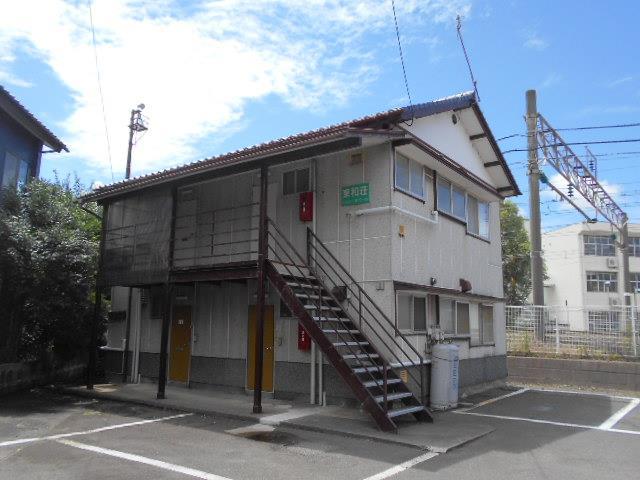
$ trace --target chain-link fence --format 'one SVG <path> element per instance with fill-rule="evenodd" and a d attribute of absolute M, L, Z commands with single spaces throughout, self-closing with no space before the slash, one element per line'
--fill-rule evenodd
<path fill-rule="evenodd" d="M 606 307 L 598 306 L 577 308 L 558 306 L 506 306 L 506 317 L 507 350 L 512 353 L 527 354 L 531 353 L 596 357 L 608 355 L 613 356 L 638 357 L 640 350 L 640 338 L 638 325 L 640 321 L 639 309 L 626 306 L 616 306 Z"/>

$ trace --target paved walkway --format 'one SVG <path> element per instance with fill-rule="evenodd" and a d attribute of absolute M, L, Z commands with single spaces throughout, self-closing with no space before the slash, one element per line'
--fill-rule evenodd
<path fill-rule="evenodd" d="M 191 389 L 168 385 L 166 389 L 166 399 L 156 400 L 156 385 L 149 383 L 135 384 L 110 384 L 96 385 L 94 390 L 90 391 L 83 387 L 65 387 L 64 392 L 89 397 L 120 401 L 153 407 L 245 420 L 265 425 L 281 425 L 294 428 L 366 439 L 376 441 L 404 445 L 441 453 L 486 435 L 495 429 L 482 420 L 466 418 L 450 414 L 435 414 L 434 423 L 420 423 L 410 419 L 400 424 L 398 435 L 380 431 L 370 417 L 360 409 L 334 406 L 325 407 L 301 404 L 263 397 L 263 414 L 252 414 L 253 397 L 247 394 L 209 389 Z"/>

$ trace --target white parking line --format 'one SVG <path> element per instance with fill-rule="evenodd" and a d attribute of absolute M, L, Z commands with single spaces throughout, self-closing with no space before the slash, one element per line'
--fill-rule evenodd
<path fill-rule="evenodd" d="M 206 480 L 230 480 L 229 478 L 190 468 L 161 461 L 142 456 L 105 448 L 90 445 L 77 442 L 70 440 L 57 440 L 59 443 L 80 449 L 135 462 L 194 477 Z"/>
<path fill-rule="evenodd" d="M 20 439 L 8 441 L 0 442 L 0 447 L 10 446 L 47 440 L 56 440 L 69 437 L 83 435 L 87 435 L 121 428 L 130 427 L 165 421 L 173 419 L 181 418 L 193 415 L 192 413 L 186 413 L 154 419 L 133 422 L 102 427 L 84 431 L 79 431 L 67 433 L 51 435 L 42 437 L 37 437 Z"/>
<path fill-rule="evenodd" d="M 640 431 L 636 431 L 620 429 L 606 428 L 601 428 L 601 426 L 595 426 L 578 424 L 552 421 L 510 416 L 506 416 L 463 411 L 453 411 L 453 413 L 464 415 L 469 415 L 493 418 L 505 420 L 521 421 L 540 424 L 547 424 L 557 426 L 573 428 L 595 430 L 635 435 L 640 435 Z"/>
<path fill-rule="evenodd" d="M 493 398 L 489 399 L 464 409 L 458 410 L 458 412 L 464 412 L 484 406 L 498 401 L 524 393 L 530 390 L 529 388 L 522 388 L 522 389 L 500 396 Z"/>
<path fill-rule="evenodd" d="M 368 477 L 363 480 L 382 480 L 398 474 L 416 465 L 438 456 L 439 453 L 432 452 L 428 452 L 424 454 L 414 458 L 390 468 L 384 471 L 369 477 Z"/>
<path fill-rule="evenodd" d="M 613 427 L 626 415 L 636 408 L 640 403 L 640 399 L 635 399 L 630 401 L 627 405 L 619 410 L 601 424 L 599 428 L 605 430 L 611 429 Z"/>

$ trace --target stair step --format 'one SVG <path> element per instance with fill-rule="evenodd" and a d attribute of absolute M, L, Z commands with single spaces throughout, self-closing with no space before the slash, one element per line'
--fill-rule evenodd
<path fill-rule="evenodd" d="M 313 289 L 317 290 L 318 289 L 318 285 L 306 283 L 305 282 L 301 280 L 300 282 L 292 281 L 286 281 L 287 285 L 293 288 L 304 289 Z"/>
<path fill-rule="evenodd" d="M 321 305 L 320 307 L 316 305 L 308 304 L 306 306 L 305 304 L 305 309 L 310 310 L 325 310 L 338 311 L 342 311 L 342 307 L 334 306 Z"/>
<path fill-rule="evenodd" d="M 319 322 L 327 322 L 331 321 L 336 322 L 351 322 L 351 319 L 350 319 L 346 317 L 339 317 L 341 318 L 335 317 L 321 317 L 315 316 L 313 317 L 312 317 L 314 321 Z"/>
<path fill-rule="evenodd" d="M 353 330 L 339 329 L 335 330 L 331 329 L 323 329 L 323 333 L 328 334 L 358 334 L 361 332 L 358 330 Z"/>
<path fill-rule="evenodd" d="M 364 386 L 367 388 L 377 387 L 378 386 L 382 386 L 384 383 L 383 379 L 378 379 L 380 380 L 372 380 L 364 382 Z M 387 385 L 391 385 L 400 383 L 403 381 L 400 379 L 396 378 L 392 378 L 387 380 Z"/>
<path fill-rule="evenodd" d="M 330 301 L 334 300 L 329 296 L 324 296 L 320 297 L 316 294 L 298 293 L 294 295 L 299 298 L 303 298 L 317 300 L 318 298 L 322 298 L 322 300 Z"/>
<path fill-rule="evenodd" d="M 392 418 L 420 411 L 426 410 L 423 405 L 419 405 L 415 406 L 411 406 L 398 409 L 394 409 L 387 412 L 388 417 Z"/>
<path fill-rule="evenodd" d="M 384 366 L 378 365 L 380 366 L 361 367 L 355 368 L 353 369 L 354 373 L 360 373 L 375 372 L 379 372 L 384 370 Z"/>
<path fill-rule="evenodd" d="M 404 398 L 411 397 L 413 394 L 410 392 L 398 392 L 396 393 L 391 393 L 387 394 L 387 401 L 390 401 Z M 384 402 L 384 395 L 379 395 L 373 398 L 377 401 L 376 402 L 380 403 Z"/>
<path fill-rule="evenodd" d="M 373 353 L 369 354 L 351 354 L 343 355 L 344 360 L 345 359 L 374 359 L 379 358 L 379 354 Z"/>
<path fill-rule="evenodd" d="M 364 346 L 369 345 L 369 342 L 365 341 L 348 341 L 346 342 L 334 342 L 333 345 L 334 347 L 353 346 Z"/>

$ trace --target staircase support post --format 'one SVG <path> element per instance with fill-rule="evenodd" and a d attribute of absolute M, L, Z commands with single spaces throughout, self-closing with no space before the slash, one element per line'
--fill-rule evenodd
<path fill-rule="evenodd" d="M 254 394 L 253 413 L 262 413 L 262 407 L 261 403 L 262 397 L 262 382 L 264 347 L 264 321 L 266 286 L 266 276 L 265 271 L 267 255 L 268 241 L 267 203 L 268 199 L 268 167 L 264 164 L 261 169 L 259 228 L 257 285 L 257 298 L 256 327 L 254 365 Z"/>
<path fill-rule="evenodd" d="M 169 331 L 170 327 L 172 287 L 170 283 L 166 283 L 163 287 L 163 309 L 161 329 L 161 338 L 159 362 L 158 380 L 156 399 L 166 399 L 166 394 L 168 355 Z"/>

